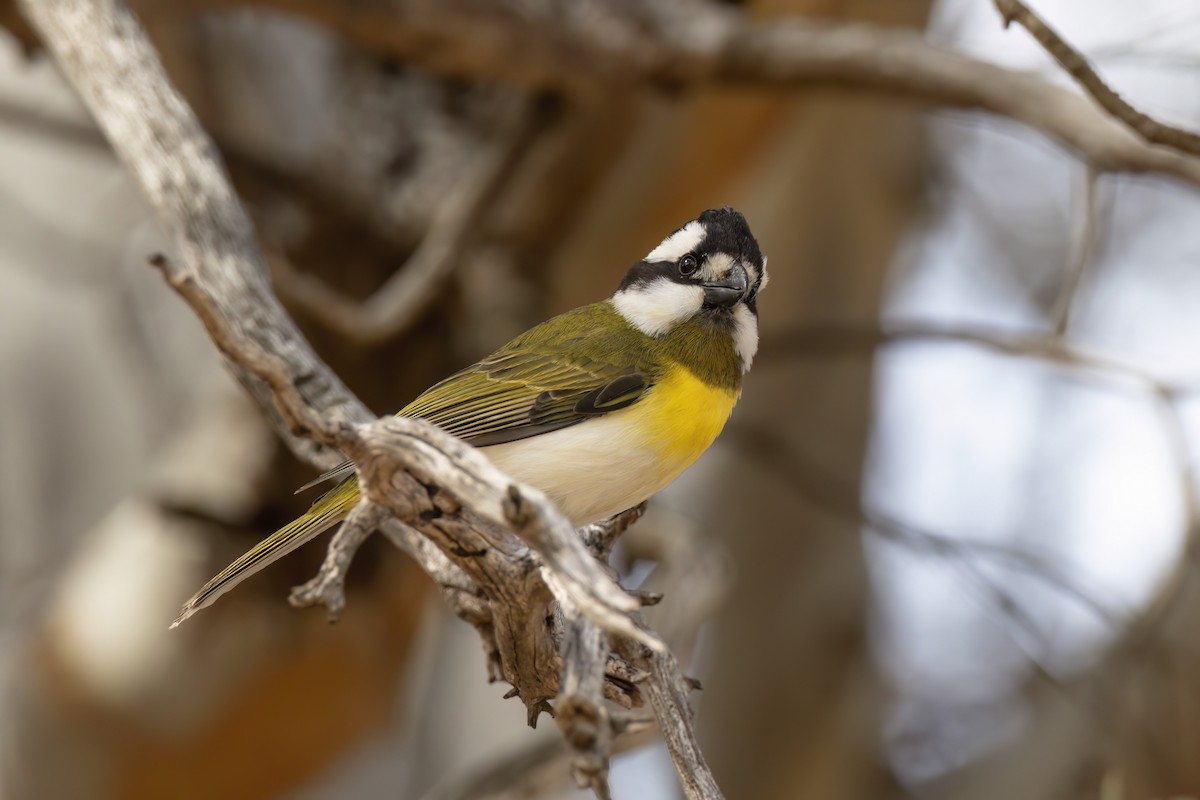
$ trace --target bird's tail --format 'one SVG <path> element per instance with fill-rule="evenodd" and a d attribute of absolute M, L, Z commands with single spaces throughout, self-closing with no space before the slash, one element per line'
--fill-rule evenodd
<path fill-rule="evenodd" d="M 345 518 L 358 500 L 357 482 L 352 478 L 320 497 L 306 513 L 274 533 L 232 563 L 205 584 L 183 607 L 179 615 L 170 627 L 176 627 L 200 610 L 210 605 L 221 595 L 233 588 L 247 578 L 310 540 Z"/>

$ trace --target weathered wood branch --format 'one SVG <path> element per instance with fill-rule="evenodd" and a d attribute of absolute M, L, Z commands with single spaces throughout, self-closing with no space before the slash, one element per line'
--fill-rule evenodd
<path fill-rule="evenodd" d="M 684 519 L 660 518 L 653 527 L 639 529 L 633 539 L 625 542 L 626 556 L 654 561 L 658 564 L 646 583 L 672 597 L 687 595 L 688 602 L 661 606 L 646 612 L 674 652 L 687 663 L 700 626 L 721 606 L 733 584 L 733 572 L 728 555 L 719 543 L 699 536 Z M 424 796 L 424 800 L 514 800 L 553 793 L 561 788 L 567 767 L 578 764 L 581 754 L 559 741 L 537 742 L 468 773 L 445 780 Z M 617 711 L 609 712 L 614 754 L 647 744 L 658 733 L 655 717 L 645 712 Z M 600 559 L 606 559 L 616 538 L 641 516 L 642 509 L 637 507 L 605 523 L 580 528 L 580 534 Z M 623 677 L 641 687 L 652 676 L 648 670 Z"/>
<path fill-rule="evenodd" d="M 335 4 L 309 0 L 221 0 L 229 6 L 258 5 L 306 15 L 349 38 L 434 71 L 478 80 L 560 91 L 585 103 L 615 85 L 683 88 L 707 85 L 772 86 L 784 89 L 832 87 L 873 92 L 935 106 L 982 111 L 1013 119 L 1045 134 L 1101 172 L 1161 173 L 1200 186 L 1200 159 L 1144 140 L 1125 124 L 1083 96 L 1035 74 L 1004 68 L 929 42 L 921 33 L 854 24 L 826 23 L 791 17 L 756 20 L 729 6 L 697 0 L 649 0 L 637 3 L 588 0 L 564 4 L 543 0 L 353 0 Z"/>
<path fill-rule="evenodd" d="M 271 292 L 250 221 L 234 193 L 211 140 L 166 77 L 157 56 L 133 14 L 117 0 L 66 0 L 50 4 L 26 0 L 21 8 L 153 206 L 177 253 L 152 259 L 200 319 L 233 370 L 267 408 L 271 408 L 295 442 L 314 441 L 354 459 L 364 498 L 335 542 L 318 577 L 295 593 L 297 602 L 320 602 L 334 613 L 343 605 L 342 582 L 354 550 L 369 533 L 392 515 L 438 548 L 438 557 L 418 546 L 402 531 L 390 530 L 428 565 L 444 591 L 459 593 L 461 614 L 471 617 L 483 635 L 493 675 L 509 681 L 527 706 L 532 723 L 559 693 L 563 658 L 568 659 L 568 697 L 582 697 L 602 708 L 603 671 L 614 671 L 606 640 L 611 637 L 646 661 L 664 653 L 664 644 L 637 618 L 638 599 L 622 591 L 541 491 L 515 484 L 478 451 L 423 421 L 399 418 L 375 419 L 314 353 Z M 697 794 L 691 773 L 708 774 L 701 758 L 681 767 L 681 778 L 691 798 L 720 798 L 714 782 Z M 603 782 L 612 739 L 598 736 L 589 768 L 594 786 Z M 690 716 L 663 715 L 660 725 L 690 724 Z M 683 677 L 668 670 L 654 679 L 679 685 Z M 558 636 L 545 620 L 558 616 L 564 633 Z M 691 730 L 673 733 L 678 738 L 695 740 Z M 569 737 L 580 727 L 567 725 Z"/>

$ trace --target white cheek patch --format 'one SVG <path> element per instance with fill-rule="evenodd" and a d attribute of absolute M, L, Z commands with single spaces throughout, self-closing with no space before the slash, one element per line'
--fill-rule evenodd
<path fill-rule="evenodd" d="M 746 373 L 750 368 L 753 358 L 757 351 L 759 340 L 757 318 L 753 312 L 743 304 L 739 303 L 734 310 L 733 318 L 734 322 L 733 329 L 734 346 L 740 360 L 742 373 Z"/>
<path fill-rule="evenodd" d="M 757 290 L 760 292 L 765 289 L 769 281 L 769 274 L 767 270 L 767 257 L 763 255 L 762 262 L 762 268 L 761 281 Z"/>
<path fill-rule="evenodd" d="M 705 297 L 701 286 L 680 284 L 665 278 L 659 278 L 647 284 L 636 284 L 617 292 L 610 300 L 624 319 L 647 335 L 656 337 L 664 334 L 677 324 L 691 318 L 701 309 Z"/>
<path fill-rule="evenodd" d="M 696 249 L 705 239 L 705 230 L 699 221 L 691 221 L 667 238 L 648 254 L 644 260 L 648 262 L 665 261 L 676 261 L 686 254 Z"/>

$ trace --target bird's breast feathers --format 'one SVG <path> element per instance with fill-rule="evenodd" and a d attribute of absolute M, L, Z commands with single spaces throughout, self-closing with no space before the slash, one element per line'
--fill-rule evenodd
<path fill-rule="evenodd" d="M 687 369 L 678 366 L 671 368 L 642 404 L 630 416 L 663 463 L 671 466 L 680 465 L 671 475 L 671 479 L 698 458 L 713 442 L 722 430 L 738 398 L 740 391 L 714 386 L 704 382 Z"/>
<path fill-rule="evenodd" d="M 642 502 L 669 484 L 711 445 L 723 428 L 738 400 L 739 390 L 709 385 L 681 366 L 672 366 L 641 400 L 630 407 L 550 433 L 482 449 L 495 464 L 516 479 L 540 487 L 576 526 L 604 519 Z"/>

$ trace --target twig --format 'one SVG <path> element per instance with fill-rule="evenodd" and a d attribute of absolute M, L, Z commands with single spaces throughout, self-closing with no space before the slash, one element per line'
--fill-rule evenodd
<path fill-rule="evenodd" d="M 1192 155 L 1200 155 L 1200 134 L 1163 123 L 1134 108 L 1103 80 L 1085 56 L 1067 42 L 1037 14 L 1019 0 L 993 0 L 1007 27 L 1015 22 L 1025 28 L 1068 74 L 1104 109 L 1150 143 L 1167 146 Z"/>
<path fill-rule="evenodd" d="M 579 788 L 590 788 L 600 800 L 610 800 L 608 785 L 608 769 L 614 737 L 603 693 L 603 676 L 609 648 L 605 633 L 593 623 L 587 622 L 566 631 L 562 647 L 563 667 L 561 689 L 554 703 L 555 718 L 572 753 L 571 772 Z M 569 609 L 560 602 L 565 614 Z"/>
<path fill-rule="evenodd" d="M 409 259 L 371 297 L 361 302 L 351 300 L 317 277 L 297 271 L 280 250 L 268 254 L 276 279 L 276 287 L 284 298 L 302 308 L 325 326 L 354 342 L 372 344 L 401 334 L 414 323 L 452 273 L 466 250 L 478 237 L 478 229 L 501 189 L 508 183 L 516 166 L 532 140 L 536 127 L 525 100 L 517 100 L 494 140 L 484 147 L 468 168 L 467 173 L 445 199 L 435 215 L 433 224 Z"/>
<path fill-rule="evenodd" d="M 305 584 L 294 588 L 289 599 L 293 606 L 304 607 L 320 604 L 326 608 L 331 621 L 336 621 L 345 605 L 344 584 L 350 564 L 360 546 L 383 522 L 386 517 L 384 510 L 364 498 L 351 512 L 329 544 L 324 561 L 317 575 Z"/>
<path fill-rule="evenodd" d="M 1068 572 L 1028 551 L 997 543 L 951 537 L 924 530 L 863 506 L 853 487 L 764 430 L 744 425 L 731 426 L 725 436 L 743 443 L 748 454 L 770 465 L 771 472 L 811 502 L 832 512 L 858 520 L 875 535 L 903 546 L 966 564 L 981 559 L 1018 569 L 1038 578 L 1072 598 L 1115 629 L 1123 623 L 1127 615 L 1119 613 L 1100 601 Z"/>
<path fill-rule="evenodd" d="M 644 690 L 659 722 L 663 737 L 682 782 L 685 797 L 689 800 L 703 800 L 722 796 L 699 746 L 688 698 L 692 683 L 683 677 L 675 658 L 669 651 L 651 655 L 651 677 L 646 681 Z"/>
<path fill-rule="evenodd" d="M 1054 334 L 1061 338 L 1066 334 L 1078 301 L 1078 294 L 1084 277 L 1096 251 L 1099 237 L 1099 187 L 1100 175 L 1092 166 L 1085 166 L 1082 190 L 1075 200 L 1075 223 L 1072 239 L 1072 251 L 1068 270 L 1051 316 L 1054 322 Z"/>
<path fill-rule="evenodd" d="M 639 505 L 619 514 L 608 520 L 582 527 L 577 531 L 583 543 L 591 550 L 594 557 L 602 562 L 606 562 L 617 540 L 635 523 L 644 515 L 648 503 L 644 502 Z"/>
<path fill-rule="evenodd" d="M 940 341 L 972 344 L 1008 355 L 1031 357 L 1073 368 L 1112 383 L 1149 391 L 1166 390 L 1176 395 L 1186 395 L 1200 390 L 1200 380 L 1183 384 L 1168 384 L 1135 365 L 1089 349 L 1056 336 L 1052 331 L 1027 331 L 972 324 L 949 324 L 919 320 L 905 320 L 878 324 L 821 324 L 799 327 L 764 339 L 756 360 L 757 364 L 779 363 L 789 358 L 812 357 L 820 358 L 869 355 L 880 346 L 920 341 Z"/>

